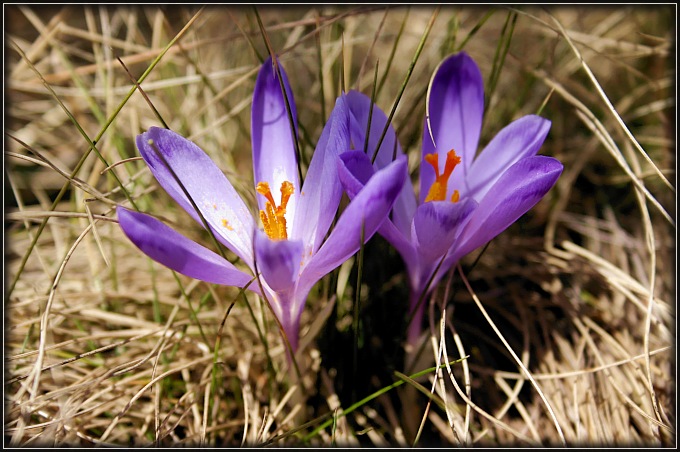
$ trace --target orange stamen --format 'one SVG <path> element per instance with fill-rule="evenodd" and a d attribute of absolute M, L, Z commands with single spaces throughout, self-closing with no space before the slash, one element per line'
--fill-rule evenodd
<path fill-rule="evenodd" d="M 265 210 L 260 210 L 260 218 L 262 222 L 265 233 L 273 240 L 286 240 L 287 236 L 285 215 L 286 211 L 286 207 L 291 196 L 294 192 L 294 187 L 292 183 L 288 181 L 284 181 L 281 186 L 281 205 L 277 207 L 267 182 L 260 182 L 257 184 L 256 191 L 267 199 Z"/>
<path fill-rule="evenodd" d="M 448 181 L 456 166 L 461 163 L 461 158 L 457 155 L 453 149 L 447 153 L 447 157 L 443 174 L 440 174 L 439 169 L 439 155 L 435 153 L 425 155 L 424 160 L 434 168 L 436 175 L 435 181 L 432 184 L 425 199 L 425 202 L 434 201 L 441 201 L 446 199 L 447 186 Z M 457 190 L 455 190 L 451 198 L 451 202 L 457 202 L 460 196 Z"/>

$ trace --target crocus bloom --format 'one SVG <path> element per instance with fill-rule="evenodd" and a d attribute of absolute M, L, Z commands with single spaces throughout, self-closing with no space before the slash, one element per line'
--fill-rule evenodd
<path fill-rule="evenodd" d="M 471 57 L 462 51 L 445 59 L 438 67 L 431 82 L 428 101 L 429 121 L 425 119 L 420 170 L 420 191 L 418 197 L 411 184 L 406 184 L 395 204 L 390 218 L 378 231 L 395 247 L 403 258 L 409 274 L 413 320 L 408 331 L 408 343 L 414 343 L 419 336 L 424 303 L 415 311 L 418 301 L 433 289 L 442 276 L 465 255 L 489 242 L 535 205 L 555 183 L 564 168 L 555 158 L 536 155 L 550 128 L 550 121 L 535 115 L 522 116 L 504 128 L 476 156 L 481 130 L 484 106 L 483 80 L 479 68 Z M 387 120 L 386 115 L 374 105 L 370 125 L 367 153 L 359 150 L 343 155 L 344 164 L 341 180 L 350 197 L 357 193 L 376 171 L 390 163 L 395 155 L 403 154 L 391 125 L 372 165 L 371 160 Z M 359 92 L 349 92 L 347 98 L 351 116 L 351 131 L 353 143 L 364 144 L 371 105 L 370 99 Z"/>
<path fill-rule="evenodd" d="M 240 258 L 250 271 L 242 271 L 218 254 L 187 238 L 151 216 L 119 207 L 118 217 L 121 228 L 131 241 L 152 259 L 184 275 L 211 283 L 242 287 L 266 297 L 291 344 L 293 351 L 297 349 L 300 317 L 309 291 L 317 281 L 341 264 L 360 248 L 362 234 L 367 241 L 387 216 L 407 176 L 406 159 L 401 159 L 378 173 L 345 209 L 330 234 L 326 237 L 337 211 L 342 194 L 338 174 L 339 154 L 350 149 L 349 114 L 344 96 L 339 97 L 318 142 L 302 187 L 300 185 L 294 135 L 276 70 L 270 59 L 261 66 L 254 89 L 251 127 L 255 189 L 258 194 L 260 229 L 257 221 L 229 181 L 203 150 L 192 142 L 170 130 L 153 127 L 136 138 L 137 147 L 157 181 L 176 202 L 203 226 L 203 218 L 217 239 Z M 295 105 L 285 72 L 279 65 L 281 77 L 293 118 L 293 124 L 297 124 Z M 260 281 L 252 281 L 257 273 Z"/>

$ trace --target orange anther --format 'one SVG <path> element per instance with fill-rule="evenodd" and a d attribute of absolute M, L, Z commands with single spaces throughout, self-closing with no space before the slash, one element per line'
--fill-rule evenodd
<path fill-rule="evenodd" d="M 425 155 L 424 160 L 434 168 L 436 177 L 429 190 L 424 202 L 433 201 L 441 201 L 446 199 L 447 186 L 449 178 L 457 165 L 461 162 L 461 159 L 452 148 L 447 154 L 444 173 L 440 175 L 439 168 L 439 155 L 435 153 Z M 459 194 L 457 189 L 451 197 L 451 202 L 457 202 L 459 198 Z"/>
<path fill-rule="evenodd" d="M 264 210 L 260 210 L 260 218 L 262 222 L 265 233 L 273 240 L 283 240 L 287 239 L 286 222 L 285 215 L 286 211 L 286 207 L 291 196 L 294 192 L 294 187 L 292 183 L 288 181 L 284 181 L 281 186 L 281 205 L 277 207 L 267 182 L 259 182 L 256 187 L 256 191 L 267 199 L 266 205 Z"/>
<path fill-rule="evenodd" d="M 451 197 L 451 202 L 455 203 L 459 201 L 460 197 L 459 191 L 455 189 Z"/>

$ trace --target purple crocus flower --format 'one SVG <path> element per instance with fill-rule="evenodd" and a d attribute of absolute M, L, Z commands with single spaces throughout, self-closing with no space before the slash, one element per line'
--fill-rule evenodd
<path fill-rule="evenodd" d="M 395 203 L 390 218 L 378 230 L 400 253 L 406 265 L 410 280 L 411 312 L 414 316 L 408 332 L 408 343 L 414 343 L 419 336 L 424 303 L 416 309 L 419 300 L 433 289 L 443 275 L 465 255 L 484 245 L 502 232 L 536 204 L 556 182 L 564 166 L 552 157 L 536 155 L 550 128 L 550 121 L 535 115 L 522 116 L 504 128 L 477 154 L 484 109 L 484 90 L 481 72 L 472 58 L 462 51 L 445 59 L 437 68 L 431 83 L 428 100 L 429 120 L 425 119 L 420 170 L 420 190 L 418 198 L 411 184 L 406 184 Z M 388 118 L 378 107 L 374 106 L 369 129 L 368 152 L 356 150 L 342 156 L 344 164 L 340 179 L 350 198 L 354 195 L 396 156 L 404 154 L 390 125 L 373 164 L 371 160 Z M 349 92 L 347 97 L 351 118 L 352 142 L 364 145 L 371 103 L 369 98 L 358 92 Z"/>
<path fill-rule="evenodd" d="M 360 248 L 363 228 L 364 242 L 370 238 L 387 216 L 407 176 L 406 160 L 402 158 L 377 172 L 374 177 L 346 208 L 326 238 L 336 214 L 342 194 L 338 173 L 341 162 L 338 155 L 350 148 L 349 113 L 344 95 L 339 97 L 318 142 L 301 188 L 299 179 L 293 132 L 277 73 L 270 57 L 261 67 L 255 85 L 252 110 L 252 137 L 255 189 L 258 194 L 259 214 L 263 229 L 259 228 L 249 209 L 222 172 L 196 144 L 170 130 L 153 127 L 136 138 L 137 147 L 157 181 L 176 202 L 203 226 L 202 216 L 217 239 L 240 258 L 251 272 L 242 271 L 218 254 L 187 238 L 149 215 L 118 207 L 118 217 L 121 228 L 131 241 L 152 259 L 184 275 L 211 283 L 242 287 L 266 297 L 293 349 L 297 350 L 300 318 L 308 293 L 316 282 L 350 257 Z M 293 118 L 293 124 L 297 124 L 295 105 L 286 74 L 279 64 L 281 77 Z M 259 281 L 252 281 L 255 274 L 260 276 Z"/>

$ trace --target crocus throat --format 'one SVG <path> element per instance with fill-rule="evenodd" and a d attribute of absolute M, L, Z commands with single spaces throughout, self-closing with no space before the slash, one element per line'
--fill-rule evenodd
<path fill-rule="evenodd" d="M 260 218 L 262 222 L 264 230 L 270 239 L 275 240 L 286 240 L 287 236 L 285 215 L 286 211 L 286 207 L 290 197 L 294 192 L 294 187 L 292 183 L 288 181 L 284 181 L 281 186 L 281 202 L 280 206 L 276 206 L 276 204 L 271 193 L 268 182 L 259 182 L 255 190 L 267 199 L 265 210 L 260 210 Z"/>
<path fill-rule="evenodd" d="M 447 154 L 447 157 L 443 174 L 440 174 L 439 169 L 439 155 L 437 152 L 425 155 L 424 160 L 434 168 L 436 175 L 436 179 L 432 184 L 425 199 L 425 202 L 434 201 L 442 201 L 446 199 L 447 188 L 448 180 L 456 166 L 461 163 L 461 159 L 455 152 L 452 148 Z M 450 200 L 457 203 L 460 197 L 458 190 L 454 190 Z"/>

